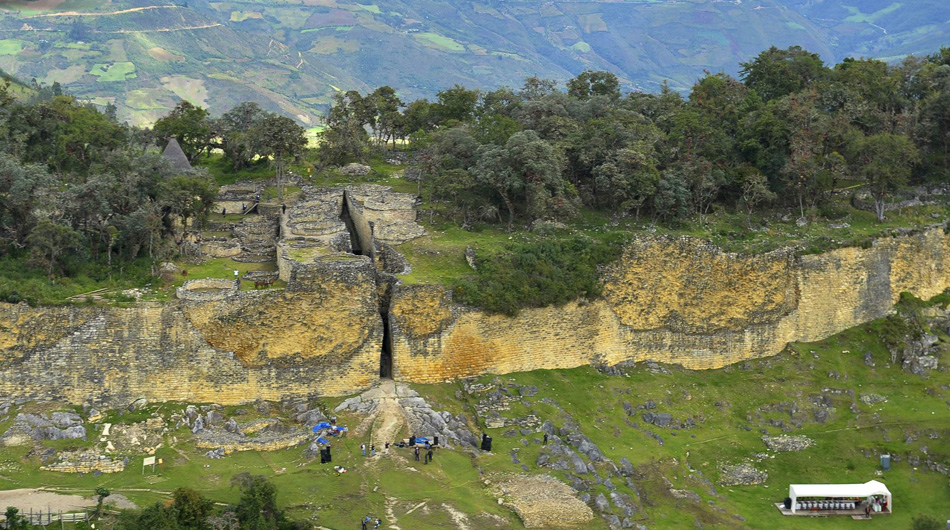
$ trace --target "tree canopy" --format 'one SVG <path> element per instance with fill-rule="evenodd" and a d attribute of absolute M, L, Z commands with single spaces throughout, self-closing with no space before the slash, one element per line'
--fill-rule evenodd
<path fill-rule="evenodd" d="M 610 72 L 584 71 L 560 89 L 555 81 L 529 77 L 519 91 L 505 88 L 485 92 L 456 85 L 440 92 L 435 103 L 422 99 L 400 105 L 388 86 L 365 95 L 353 91 L 338 95 L 329 115 L 321 151 L 330 163 L 362 159 L 371 151 L 398 139 L 419 156 L 419 190 L 432 206 L 467 227 L 477 212 L 489 213 L 483 218 L 501 217 L 509 229 L 541 219 L 564 220 L 587 208 L 622 216 L 649 213 L 653 220 L 674 220 L 691 215 L 705 215 L 718 207 L 740 207 L 750 220 L 753 211 L 771 204 L 793 208 L 801 215 L 825 202 L 844 180 L 863 182 L 883 220 L 888 198 L 907 184 L 948 181 L 950 171 L 950 48 L 928 57 L 910 57 L 895 65 L 872 59 L 848 59 L 829 68 L 818 55 L 793 45 L 785 50 L 772 47 L 742 65 L 739 80 L 721 73 L 703 76 L 685 97 L 664 87 L 658 94 L 620 91 L 618 78 Z M 381 125 L 380 98 L 390 102 L 385 113 L 391 115 L 386 125 Z"/>

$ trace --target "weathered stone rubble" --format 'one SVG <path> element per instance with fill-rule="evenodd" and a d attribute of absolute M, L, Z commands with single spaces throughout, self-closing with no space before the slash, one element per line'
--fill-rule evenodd
<path fill-rule="evenodd" d="M 479 447 L 479 439 L 467 428 L 467 420 L 463 415 L 455 416 L 446 411 L 436 411 L 416 392 L 406 385 L 396 384 L 395 387 L 398 404 L 403 408 L 410 431 L 416 435 L 429 437 L 439 436 L 441 444 L 458 443 L 465 446 L 474 447 Z M 360 395 L 344 400 L 334 411 L 338 412 L 348 410 L 364 414 L 369 414 L 373 413 L 385 397 L 382 391 L 377 387 L 369 390 Z"/>
<path fill-rule="evenodd" d="M 45 413 L 39 414 L 20 413 L 15 417 L 13 426 L 0 438 L 0 442 L 7 446 L 22 445 L 41 440 L 86 439 L 86 432 L 83 421 L 79 415 L 71 412 L 54 412 L 50 414 Z"/>
<path fill-rule="evenodd" d="M 743 462 L 735 464 L 724 464 L 720 466 L 720 484 L 727 486 L 751 485 L 762 484 L 769 478 L 767 472 L 758 469 L 748 462 Z"/>
<path fill-rule="evenodd" d="M 547 434 L 548 444 L 542 448 L 535 464 L 539 467 L 565 473 L 565 479 L 569 487 L 577 492 L 580 500 L 586 503 L 614 529 L 639 527 L 631 519 L 638 509 L 638 500 L 616 490 L 616 483 L 625 483 L 635 494 L 637 490 L 632 480 L 634 468 L 626 458 L 621 459 L 619 465 L 607 458 L 595 443 L 581 431 L 576 421 L 553 399 L 546 397 L 540 401 L 557 409 L 564 418 L 564 424 L 559 428 L 550 421 L 545 421 L 539 425 L 537 416 L 531 412 L 532 403 L 524 398 L 536 395 L 539 389 L 532 385 L 525 386 L 496 377 L 492 383 L 481 383 L 474 380 L 463 380 L 463 389 L 455 395 L 459 398 L 466 394 L 480 397 L 474 407 L 479 417 L 484 420 L 488 428 L 511 427 L 501 435 L 507 437 L 537 435 L 530 441 L 526 438 L 520 439 L 521 445 L 542 444 L 543 434 Z M 527 408 L 529 413 L 522 417 L 512 418 L 503 416 L 516 401 Z M 591 497 L 591 490 L 600 485 L 606 487 L 610 494 Z M 519 464 L 519 447 L 511 450 L 512 463 Z M 657 404 L 649 402 L 649 407 L 655 409 Z M 521 464 L 524 471 L 530 469 L 527 465 Z M 631 405 L 629 414 L 637 409 Z"/>
<path fill-rule="evenodd" d="M 882 395 L 867 393 L 869 394 L 859 394 L 859 401 L 867 405 L 873 405 L 887 401 L 887 397 Z"/>
<path fill-rule="evenodd" d="M 770 450 L 778 452 L 795 452 L 804 450 L 814 445 L 814 441 L 803 435 L 781 435 L 777 436 L 763 436 L 762 440 Z"/>
<path fill-rule="evenodd" d="M 123 471 L 128 463 L 128 459 L 114 460 L 110 457 L 98 453 L 94 451 L 83 451 L 81 452 L 60 454 L 57 462 L 47 465 L 41 466 L 40 469 L 46 471 L 52 471 L 68 473 L 115 473 Z"/>
<path fill-rule="evenodd" d="M 890 350 L 892 363 L 900 363 L 904 370 L 916 375 L 926 375 L 929 371 L 937 369 L 940 349 L 939 338 L 935 335 L 925 332 L 919 339 L 907 339 L 902 348 L 894 348 Z"/>
<path fill-rule="evenodd" d="M 553 477 L 542 475 L 527 476 L 523 475 L 493 477 L 492 489 L 502 503 L 512 508 L 518 515 L 527 528 L 575 527 L 591 520 L 594 515 L 590 507 L 578 498 L 572 489 Z"/>
<path fill-rule="evenodd" d="M 367 174 L 371 171 L 371 167 L 369 166 L 357 163 L 351 163 L 346 165 L 339 168 L 339 172 L 344 175 L 353 176 L 362 176 Z"/>
<path fill-rule="evenodd" d="M 311 433 L 306 427 L 286 425 L 277 419 L 273 418 L 258 419 L 239 423 L 235 417 L 225 419 L 218 406 L 203 406 L 204 411 L 193 405 L 188 405 L 182 414 L 176 416 L 179 425 L 188 425 L 194 435 L 195 446 L 200 449 L 212 449 L 205 455 L 214 458 L 238 451 L 273 451 L 295 446 L 310 440 Z M 315 410 L 310 410 L 305 401 L 291 406 L 285 403 L 285 409 L 291 412 L 296 420 L 307 420 L 311 418 L 323 418 L 322 414 Z"/>

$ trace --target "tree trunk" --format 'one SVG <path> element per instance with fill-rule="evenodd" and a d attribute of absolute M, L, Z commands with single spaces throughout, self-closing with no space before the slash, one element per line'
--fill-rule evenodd
<path fill-rule="evenodd" d="M 508 219 L 507 231 L 510 232 L 513 230 L 513 214 L 514 216 L 513 206 L 508 196 L 504 193 L 500 193 L 504 201 L 509 214 Z"/>
<path fill-rule="evenodd" d="M 885 219 L 885 201 L 882 197 L 881 199 L 875 199 L 874 202 L 875 211 L 877 218 L 878 222 L 883 222 Z"/>

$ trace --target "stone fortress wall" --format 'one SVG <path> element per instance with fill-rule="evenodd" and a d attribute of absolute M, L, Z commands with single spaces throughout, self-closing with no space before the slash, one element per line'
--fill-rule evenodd
<path fill-rule="evenodd" d="M 711 369 L 747 359 L 777 354 L 791 341 L 815 341 L 890 313 L 901 292 L 906 291 L 927 299 L 950 287 L 950 237 L 939 227 L 918 234 L 878 239 L 870 248 L 845 248 L 818 255 L 799 256 L 787 250 L 749 257 L 725 253 L 698 239 L 643 238 L 626 246 L 621 259 L 606 272 L 603 299 L 573 302 L 564 306 L 524 310 L 515 318 L 493 315 L 453 304 L 448 290 L 434 286 L 400 286 L 391 307 L 395 379 L 410 382 L 436 382 L 477 374 L 574 367 L 592 363 L 650 360 L 678 364 L 694 369 Z"/>
<path fill-rule="evenodd" d="M 276 252 L 285 289 L 230 291 L 209 297 L 128 308 L 64 306 L 32 308 L 24 304 L 0 304 L 0 392 L 7 396 L 120 406 L 139 398 L 232 404 L 287 396 L 342 395 L 363 390 L 378 380 L 384 351 L 391 355 L 393 379 L 406 382 L 436 382 L 474 375 L 647 359 L 695 368 L 717 368 L 740 360 L 777 354 L 789 341 L 815 340 L 889 313 L 902 290 L 929 298 L 950 286 L 950 238 L 941 227 L 910 235 L 880 239 L 869 248 L 846 248 L 807 257 L 785 250 L 752 257 L 732 255 L 696 239 L 643 238 L 628 244 L 621 258 L 604 273 L 605 293 L 601 299 L 575 301 L 564 306 L 524 310 L 516 317 L 492 315 L 456 304 L 444 286 L 400 284 L 388 268 L 393 244 L 425 233 L 410 214 L 415 198 L 376 186 L 339 190 L 305 189 L 301 201 L 267 215 L 279 216 L 281 235 Z"/>

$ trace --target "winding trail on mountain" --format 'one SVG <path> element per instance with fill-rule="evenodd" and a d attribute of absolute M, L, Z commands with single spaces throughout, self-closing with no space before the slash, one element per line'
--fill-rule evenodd
<path fill-rule="evenodd" d="M 106 16 L 117 15 L 156 9 L 178 9 L 178 5 L 154 5 L 127 9 L 109 12 L 88 12 L 66 11 L 36 15 L 24 18 L 41 18 L 58 17 L 81 16 Z"/>
<path fill-rule="evenodd" d="M 202 25 L 174 28 L 164 28 L 140 30 L 127 30 L 105 31 L 96 31 L 96 33 L 130 34 L 137 33 L 173 32 L 212 28 L 222 26 L 220 23 L 214 23 Z"/>

